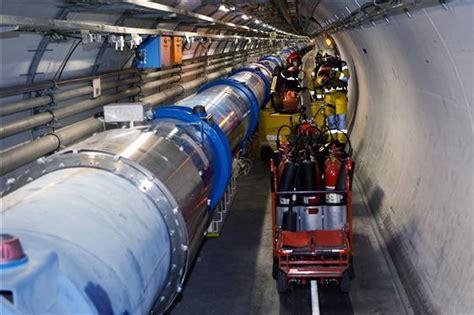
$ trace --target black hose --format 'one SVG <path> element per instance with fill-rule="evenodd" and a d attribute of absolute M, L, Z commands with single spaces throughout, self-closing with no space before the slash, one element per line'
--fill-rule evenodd
<path fill-rule="evenodd" d="M 82 42 L 82 39 L 79 39 L 72 47 L 68 53 L 68 54 L 58 70 L 55 75 L 55 79 L 53 80 L 57 81 L 60 80 L 64 70 L 68 62 L 73 54 L 77 48 Z M 56 77 L 57 75 L 57 79 Z"/>
<path fill-rule="evenodd" d="M 345 137 L 349 145 L 348 154 L 349 157 L 352 156 L 352 145 L 349 137 L 346 132 L 345 132 L 340 129 L 336 129 L 343 134 L 344 134 Z"/>
<path fill-rule="evenodd" d="M 281 125 L 278 130 L 277 133 L 276 144 L 278 152 L 279 151 L 281 147 L 280 138 L 280 133 L 282 129 L 286 127 L 287 128 L 289 129 L 292 134 L 293 132 L 293 130 L 291 126 L 284 124 L 286 125 Z"/>

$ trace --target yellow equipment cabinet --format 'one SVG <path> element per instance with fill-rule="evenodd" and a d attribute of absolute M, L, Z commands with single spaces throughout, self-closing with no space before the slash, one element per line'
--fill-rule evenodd
<path fill-rule="evenodd" d="M 277 113 L 271 109 L 265 109 L 260 111 L 258 132 L 260 157 L 265 161 L 269 161 L 273 152 L 277 149 L 276 146 L 277 135 L 279 128 L 283 125 L 288 125 L 293 127 L 299 123 L 299 119 L 300 113 L 290 114 L 285 114 Z M 286 136 L 291 132 L 287 128 L 283 128 L 280 133 L 280 142 L 286 142 Z"/>
<path fill-rule="evenodd" d="M 172 49 L 171 51 L 172 55 L 171 57 L 172 61 L 172 65 L 178 65 L 182 64 L 182 46 L 183 38 L 181 37 L 176 37 L 176 36 L 172 38 Z"/>

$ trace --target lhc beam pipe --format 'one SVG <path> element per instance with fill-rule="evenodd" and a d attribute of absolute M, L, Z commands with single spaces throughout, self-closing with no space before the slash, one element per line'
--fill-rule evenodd
<path fill-rule="evenodd" d="M 151 312 L 158 314 L 166 310 L 180 291 L 187 271 L 196 254 L 217 202 L 221 199 L 231 174 L 232 151 L 237 149 L 254 129 L 253 123 L 258 117 L 258 108 L 266 87 L 258 70 L 244 70 L 226 79 L 207 84 L 195 95 L 175 105 L 154 109 L 155 118 L 150 125 L 127 129 L 116 129 L 102 132 L 44 160 L 10 186 L 10 191 L 2 200 L 2 232 L 17 237 L 22 244 L 26 257 L 14 257 L 0 261 L 1 291 L 11 294 L 14 304 L 5 299 L 0 301 L 5 314 L 25 313 L 146 314 Z M 219 76 L 214 72 L 202 81 Z"/>

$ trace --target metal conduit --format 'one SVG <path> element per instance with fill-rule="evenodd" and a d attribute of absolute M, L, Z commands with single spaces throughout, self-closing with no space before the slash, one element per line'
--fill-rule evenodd
<path fill-rule="evenodd" d="M 12 96 L 25 93 L 43 90 L 55 88 L 56 86 L 87 81 L 91 80 L 98 77 L 104 78 L 114 76 L 120 76 L 120 75 L 136 73 L 141 72 L 135 68 L 128 68 L 130 69 L 121 70 L 119 71 L 115 70 L 102 73 L 95 76 L 87 76 L 57 81 L 50 81 L 42 82 L 26 85 L 20 85 L 0 88 L 0 98 Z M 201 55 L 200 57 L 192 58 L 184 60 L 183 61 L 184 66 L 180 67 L 184 69 L 189 66 L 190 67 L 196 65 L 188 62 L 198 61 L 207 57 Z M 235 54 L 235 52 L 227 53 L 210 56 L 213 57 L 221 57 L 226 56 L 231 54 Z M 165 72 L 160 75 L 165 75 L 167 70 L 162 70 L 153 73 L 160 73 Z M 267 48 L 255 52 L 256 54 L 261 53 L 267 49 Z M 172 69 L 167 69 L 169 70 L 180 69 L 178 68 L 174 68 Z M 247 51 L 242 51 L 243 54 Z M 174 71 L 169 72 L 174 74 Z"/>
<path fill-rule="evenodd" d="M 85 100 L 72 105 L 54 110 L 48 111 L 38 114 L 4 125 L 0 127 L 0 138 L 4 138 L 27 130 L 36 127 L 47 124 L 56 119 L 62 119 L 91 109 L 96 108 L 126 97 L 138 94 L 141 91 L 155 88 L 165 84 L 173 83 L 179 81 L 183 76 L 175 76 L 157 81 L 144 84 L 141 89 L 137 88 L 128 89 L 117 94 L 102 96 L 100 98 L 92 100 Z M 234 61 L 230 61 L 208 67 L 204 69 L 197 70 L 184 75 L 187 76 L 198 74 L 203 72 L 206 70 L 211 71 L 242 60 L 243 58 Z M 174 93 L 173 91 L 169 93 Z"/>
<path fill-rule="evenodd" d="M 104 130 L 104 124 L 98 119 L 94 118 L 90 118 L 85 120 L 58 130 L 57 131 L 30 142 L 1 153 L 2 163 L 1 162 L 0 173 L 3 175 L 62 147 L 67 146 L 81 139 L 91 135 L 96 132 Z"/>
<path fill-rule="evenodd" d="M 139 93 L 141 88 L 136 87 L 114 94 L 102 96 L 99 98 L 91 100 L 86 100 L 73 104 L 73 105 L 34 115 L 24 119 L 16 121 L 12 123 L 4 125 L 0 127 L 0 138 L 4 138 L 21 132 L 36 127 L 47 124 L 55 120 L 65 118 L 88 110 L 96 108 Z"/>
<path fill-rule="evenodd" d="M 98 131 L 92 128 L 84 130 L 81 126 L 87 126 L 81 124 L 92 119 L 99 123 L 98 119 L 91 118 L 89 119 L 61 129 L 54 133 L 45 136 L 27 143 L 5 151 L 1 153 L 2 165 L 0 169 L 0 175 L 2 176 L 22 166 L 35 160 L 40 157 L 52 152 L 59 148 L 58 141 L 53 140 L 55 135 L 66 137 L 63 141 L 59 141 L 63 145 L 74 143 L 73 139 L 79 139 Z M 167 90 L 157 93 L 141 99 L 141 101 L 153 107 L 169 99 L 217 78 L 227 74 L 231 69 L 227 68 L 209 74 L 205 76 L 195 80 L 187 82 Z M 52 117 L 48 116 L 46 118 L 40 117 L 43 121 Z M 92 130 L 92 131 L 86 134 L 86 130 Z M 108 100 L 105 104 L 112 102 Z M 138 95 L 139 90 L 137 87 L 137 92 Z M 92 125 L 92 122 L 87 123 Z"/>
<path fill-rule="evenodd" d="M 82 96 L 94 93 L 93 92 L 93 86 L 86 86 L 84 87 L 78 88 L 43 96 L 25 100 L 14 102 L 0 106 L 0 116 L 10 115 L 11 114 L 38 107 L 47 105 L 53 102 L 58 102 Z M 107 90 L 115 88 L 124 85 L 133 84 L 139 82 L 140 78 L 137 77 L 119 81 L 103 83 L 101 85 L 101 90 Z"/>
<path fill-rule="evenodd" d="M 77 89 L 73 89 L 66 91 L 19 101 L 14 102 L 2 105 L 0 108 L 0 116 L 4 116 L 30 109 L 47 105 L 53 102 L 58 102 L 93 93 L 93 86 L 88 86 Z M 196 67 L 205 66 L 207 62 L 202 62 L 198 63 L 192 64 L 179 68 L 175 68 L 149 73 L 143 74 L 142 79 L 158 78 L 163 76 L 180 72 L 191 69 Z M 118 86 L 137 83 L 141 80 L 137 77 L 119 81 L 117 82 L 108 82 L 102 84 L 102 90 L 106 90 L 118 87 Z M 186 72 L 180 77 L 190 76 L 204 72 L 205 70 L 201 69 L 194 72 Z M 213 60 L 209 64 L 213 64 L 219 61 L 232 60 L 234 57 L 226 57 Z M 208 70 L 215 69 L 209 67 Z"/>
<path fill-rule="evenodd" d="M 27 85 L 21 85 L 17 86 L 5 87 L 0 89 L 0 98 L 31 92 L 48 89 L 51 89 L 59 85 L 89 81 L 94 79 L 98 77 L 103 78 L 115 76 L 120 76 L 126 74 L 137 73 L 139 69 L 131 68 L 125 70 L 105 72 L 96 76 L 88 76 L 62 80 L 58 81 L 49 81 L 43 82 Z"/>
<path fill-rule="evenodd" d="M 142 102 L 151 106 L 151 107 L 155 107 L 166 100 L 184 93 L 189 90 L 191 90 L 199 86 L 217 78 L 225 75 L 232 69 L 227 68 L 206 75 L 195 80 L 184 83 L 170 89 L 145 97 L 141 99 Z"/>

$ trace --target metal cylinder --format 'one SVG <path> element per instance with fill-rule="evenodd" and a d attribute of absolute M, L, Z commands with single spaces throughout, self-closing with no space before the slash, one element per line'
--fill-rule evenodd
<path fill-rule="evenodd" d="M 164 288 L 172 262 L 172 246 L 167 226 L 159 209 L 170 209 L 165 196 L 159 193 L 153 196 L 155 200 L 161 198 L 159 203 L 153 200 L 135 183 L 110 171 L 93 168 L 76 168 L 59 169 L 41 177 L 3 199 L 2 216 L 3 232 L 19 236 L 28 259 L 24 266 L 16 266 L 26 272 L 19 278 L 13 267 L 2 270 L 2 287 L 16 288 L 13 294 L 16 309 L 20 314 L 58 313 L 111 314 L 140 313 L 153 306 L 156 297 L 147 291 L 157 292 Z M 43 295 L 37 291 L 47 289 Z"/>
<path fill-rule="evenodd" d="M 241 91 L 234 87 L 222 84 L 208 88 L 194 96 L 177 103 L 177 105 L 192 108 L 197 105 L 201 105 L 205 107 L 208 114 L 212 115 L 213 119 L 225 134 L 229 142 L 232 149 L 235 149 L 244 139 L 249 127 L 251 110 L 249 102 L 246 96 Z"/>

